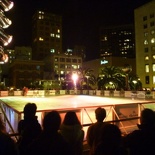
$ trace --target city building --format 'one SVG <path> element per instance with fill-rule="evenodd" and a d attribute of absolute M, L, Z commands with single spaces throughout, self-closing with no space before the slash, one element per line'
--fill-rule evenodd
<path fill-rule="evenodd" d="M 43 78 L 44 70 L 44 63 L 41 61 L 35 61 L 29 60 L 31 61 L 25 60 L 15 60 L 10 64 L 9 69 L 9 86 L 13 86 L 19 89 L 23 88 L 25 86 L 30 87 L 32 82 L 42 80 Z"/>
<path fill-rule="evenodd" d="M 9 83 L 9 78 L 10 70 L 9 72 L 10 64 L 12 64 L 15 60 L 18 61 L 18 59 L 20 63 L 22 59 L 23 60 L 26 60 L 30 62 L 31 59 L 32 61 L 32 48 L 27 46 L 15 46 L 15 48 L 13 49 L 7 49 L 6 47 L 5 52 L 8 56 L 8 62 L 2 65 L 1 66 L 1 81 L 4 82 L 5 80 L 5 85 L 7 85 L 8 87 Z"/>
<path fill-rule="evenodd" d="M 8 56 L 8 64 L 11 63 L 12 63 L 12 62 L 15 58 L 15 50 L 13 49 L 5 49 L 5 52 Z"/>
<path fill-rule="evenodd" d="M 32 60 L 32 48 L 27 46 L 15 46 L 15 48 L 13 49 L 5 49 L 5 52 L 8 56 L 8 63 L 12 63 L 15 59 L 22 60 Z"/>
<path fill-rule="evenodd" d="M 155 89 L 155 0 L 154 0 L 150 2 L 145 4 L 145 5 L 139 7 L 134 10 L 135 24 L 135 32 L 136 54 L 136 67 L 137 73 L 140 78 L 144 88 L 149 89 Z"/>
<path fill-rule="evenodd" d="M 15 46 L 15 59 L 24 60 L 32 60 L 32 48 L 31 47 L 23 46 Z"/>
<path fill-rule="evenodd" d="M 85 60 L 86 56 L 86 47 L 85 46 L 75 45 L 73 50 L 75 54 L 76 55 L 82 57 L 82 60 Z"/>
<path fill-rule="evenodd" d="M 54 54 L 60 54 L 62 51 L 62 18 L 61 16 L 46 12 L 42 11 L 36 11 L 33 17 L 32 32 L 32 59 L 35 60 L 42 60 L 47 56 L 53 53 Z"/>
<path fill-rule="evenodd" d="M 130 65 L 132 69 L 132 73 L 135 74 L 136 74 L 136 63 L 135 58 L 128 58 L 120 57 L 116 57 L 108 56 L 110 57 L 106 57 L 99 59 L 97 59 L 89 61 L 83 62 L 83 68 L 89 68 L 93 70 L 93 75 L 94 73 L 95 77 L 99 77 L 98 76 L 101 70 L 102 69 L 106 66 L 113 66 L 117 67 L 122 68 L 126 65 Z"/>
<path fill-rule="evenodd" d="M 72 55 L 81 57 L 83 61 L 85 60 L 86 56 L 86 47 L 81 45 L 76 45 L 72 48 L 68 48 L 65 52 L 66 55 Z"/>
<path fill-rule="evenodd" d="M 135 42 L 134 25 L 118 25 L 120 26 L 115 26 L 101 27 L 100 30 L 100 55 L 101 57 L 110 56 L 124 57 L 129 58 L 134 58 L 135 56 Z"/>
<path fill-rule="evenodd" d="M 62 54 L 58 54 L 58 55 L 55 54 L 48 57 L 44 60 L 45 66 L 44 71 L 46 72 L 46 76 L 44 76 L 44 79 L 62 80 L 64 79 L 66 75 L 70 74 L 77 71 L 78 69 L 82 67 L 82 58 L 78 56 Z"/>

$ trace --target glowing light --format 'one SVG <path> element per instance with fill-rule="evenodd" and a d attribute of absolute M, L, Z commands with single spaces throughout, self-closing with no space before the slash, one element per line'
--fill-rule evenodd
<path fill-rule="evenodd" d="M 5 11 L 9 11 L 11 8 L 12 10 L 12 8 L 14 5 L 15 4 L 11 1 L 4 0 L 0 0 L 0 4 L 3 8 Z"/>

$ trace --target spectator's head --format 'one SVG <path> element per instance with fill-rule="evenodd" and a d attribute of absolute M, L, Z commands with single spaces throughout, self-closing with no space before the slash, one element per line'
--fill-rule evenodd
<path fill-rule="evenodd" d="M 119 147 L 121 143 L 121 140 L 122 138 L 120 129 L 118 128 L 119 127 L 113 124 L 107 124 L 103 126 L 102 129 L 102 134 L 101 141 L 103 145 L 103 148 L 105 145 L 105 148 L 114 148 L 112 149 Z"/>
<path fill-rule="evenodd" d="M 34 117 L 36 113 L 37 107 L 35 103 L 27 103 L 24 108 L 24 117 L 29 117 L 27 118 L 31 117 Z"/>
<path fill-rule="evenodd" d="M 55 132 L 58 131 L 59 128 L 61 123 L 61 118 L 58 112 L 56 111 L 52 111 L 48 113 L 47 113 L 44 118 L 43 121 L 43 127 L 44 131 L 50 132 L 54 132 L 53 131 Z"/>
<path fill-rule="evenodd" d="M 80 122 L 75 112 L 73 111 L 68 111 L 65 116 L 64 119 L 63 124 L 67 125 L 71 125 L 80 124 Z"/>
<path fill-rule="evenodd" d="M 153 110 L 147 108 L 145 109 L 141 112 L 140 122 L 141 120 L 141 125 L 146 126 L 152 126 L 153 125 L 154 127 L 155 123 L 155 114 Z"/>
<path fill-rule="evenodd" d="M 106 110 L 104 108 L 98 107 L 95 111 L 95 113 L 97 121 L 101 122 L 102 121 L 105 119 L 106 115 Z"/>

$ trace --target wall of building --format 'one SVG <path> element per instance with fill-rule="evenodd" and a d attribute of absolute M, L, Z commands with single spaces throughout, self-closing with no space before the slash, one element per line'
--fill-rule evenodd
<path fill-rule="evenodd" d="M 152 1 L 134 10 L 135 18 L 135 33 L 136 51 L 136 67 L 137 73 L 139 76 L 142 82 L 144 88 L 151 88 L 149 89 L 155 88 L 155 45 L 155 5 L 155 1 Z M 154 81 L 153 79 L 154 77 Z"/>

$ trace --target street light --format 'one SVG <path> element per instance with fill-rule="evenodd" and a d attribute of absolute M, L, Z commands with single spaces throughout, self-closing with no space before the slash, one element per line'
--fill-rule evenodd
<path fill-rule="evenodd" d="M 76 95 L 77 86 L 76 88 L 76 86 L 78 77 L 77 73 L 73 73 L 72 75 L 72 79 L 74 84 L 74 91 Z"/>

